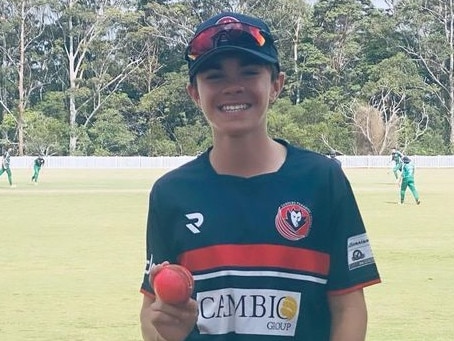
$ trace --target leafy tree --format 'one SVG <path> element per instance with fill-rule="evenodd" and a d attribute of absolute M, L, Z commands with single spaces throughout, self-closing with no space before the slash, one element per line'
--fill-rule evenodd
<path fill-rule="evenodd" d="M 86 127 L 112 95 L 116 92 L 127 77 L 142 61 L 143 55 L 139 52 L 129 56 L 127 52 L 132 52 L 127 31 L 128 24 L 137 20 L 137 16 L 128 15 L 134 8 L 129 0 L 80 2 L 76 0 L 67 0 L 52 3 L 52 10 L 59 19 L 55 21 L 61 31 L 61 36 L 56 37 L 59 45 L 66 56 L 67 76 L 65 81 L 68 99 L 70 132 L 69 149 L 70 154 L 74 154 L 77 148 L 78 132 L 85 129 L 77 129 L 77 125 L 81 124 Z"/>
<path fill-rule="evenodd" d="M 10 115 L 5 115 L 7 116 L 4 116 L 2 121 L 0 124 L 0 144 L 4 146 L 8 146 L 12 144 L 14 140 L 14 138 L 16 131 L 16 127 L 17 123 L 14 116 Z"/>
<path fill-rule="evenodd" d="M 24 154 L 24 121 L 25 111 L 29 104 L 29 98 L 33 92 L 42 87 L 42 81 L 36 77 L 44 67 L 46 61 L 43 57 L 44 48 L 40 43 L 39 39 L 45 27 L 46 15 L 44 1 L 16 0 L 9 0 L 2 3 L 1 36 L 0 52 L 5 69 L 2 71 L 4 91 L 0 91 L 0 104 L 4 111 L 13 116 L 16 122 L 17 142 L 19 156 Z"/>
<path fill-rule="evenodd" d="M 395 7 L 395 14 L 398 24 L 397 31 L 400 35 L 401 39 L 400 47 L 412 58 L 417 60 L 426 73 L 427 82 L 436 86 L 438 90 L 434 92 L 438 99 L 440 108 L 448 126 L 446 137 L 451 149 L 454 148 L 454 51 L 453 47 L 454 35 L 454 1 L 426 0 L 401 0 Z"/>
<path fill-rule="evenodd" d="M 211 130 L 207 124 L 204 124 L 199 121 L 193 123 L 195 124 L 182 126 L 175 129 L 175 133 L 176 143 L 180 152 L 179 155 L 196 155 L 205 150 L 212 144 Z"/>
<path fill-rule="evenodd" d="M 178 155 L 176 143 L 169 139 L 165 127 L 161 123 L 159 119 L 154 119 L 149 122 L 148 126 L 148 130 L 142 135 L 138 138 L 137 142 L 140 154 L 150 156 L 159 156 L 163 155 L 170 156 L 174 156 Z"/>
<path fill-rule="evenodd" d="M 311 75 L 311 70 L 319 64 L 323 59 L 313 42 L 314 31 L 310 19 L 312 11 L 305 1 L 299 0 L 283 0 L 271 2 L 266 6 L 262 6 L 257 11 L 258 16 L 268 19 L 270 27 L 273 28 L 273 35 L 280 53 L 281 67 L 285 72 L 287 78 L 283 96 L 289 96 L 294 104 L 300 103 L 303 99 L 314 95 L 313 82 Z"/>
<path fill-rule="evenodd" d="M 128 126 L 128 113 L 132 108 L 132 104 L 125 94 L 113 94 L 108 101 L 98 113 L 86 130 L 87 136 L 89 140 L 86 153 L 90 155 L 98 155 L 102 156 L 113 155 L 120 156 L 133 155 L 137 153 L 137 148 L 134 142 L 135 137 L 133 131 Z"/>
<path fill-rule="evenodd" d="M 189 0 L 170 0 L 148 1 L 124 0 L 56 1 L 5 0 L 0 5 L 0 69 L 0 131 L 2 143 L 22 145 L 26 153 L 46 152 L 62 155 L 168 155 L 197 154 L 211 143 L 210 130 L 201 113 L 186 94 L 187 68 L 183 56 L 184 50 L 197 25 L 210 16 L 223 10 L 237 11 L 263 17 L 271 27 L 280 51 L 281 65 L 288 79 L 280 99 L 272 107 L 268 118 L 270 133 L 301 146 L 324 153 L 330 148 L 346 153 L 387 153 L 391 145 L 398 144 L 408 152 L 437 153 L 450 152 L 452 128 L 452 96 L 450 92 L 452 73 L 450 4 L 443 1 L 401 0 L 388 10 L 375 9 L 369 0 L 320 0 L 309 6 L 302 0 Z"/>
<path fill-rule="evenodd" d="M 69 135 L 68 126 L 61 121 L 55 118 L 47 116 L 40 112 L 34 111 L 27 111 L 25 117 L 25 124 L 26 128 L 25 143 L 27 154 L 38 155 L 63 155 L 67 153 L 68 146 L 66 142 Z"/>
<path fill-rule="evenodd" d="M 308 99 L 298 105 L 294 105 L 287 99 L 279 99 L 270 110 L 268 117 L 268 124 L 270 135 L 274 137 L 282 138 L 294 144 L 323 153 L 330 149 L 335 149 L 346 153 L 351 151 L 351 139 L 346 138 L 349 134 L 349 129 L 348 125 L 342 122 L 341 115 L 332 114 L 327 105 L 323 103 L 320 99 Z"/>
<path fill-rule="evenodd" d="M 359 63 L 359 57 L 363 52 L 364 47 L 361 43 L 362 34 L 366 29 L 369 17 L 375 13 L 371 1 L 365 0 L 345 0 L 341 1 L 327 0 L 320 0 L 314 6 L 314 14 L 313 23 L 315 32 L 314 39 L 315 46 L 322 51 L 324 57 L 324 64 L 321 64 L 316 75 L 323 89 L 327 89 L 333 86 L 339 87 L 343 89 L 344 94 L 350 92 L 351 84 L 356 82 L 355 72 L 352 72 Z"/>
<path fill-rule="evenodd" d="M 424 97 L 428 88 L 419 74 L 417 67 L 414 62 L 401 53 L 399 53 L 389 58 L 385 59 L 376 65 L 370 68 L 370 79 L 364 86 L 362 90 L 363 98 L 368 98 L 371 108 L 364 107 L 364 103 L 358 107 L 355 102 L 349 113 L 344 114 L 356 128 L 358 134 L 362 136 L 362 141 L 367 141 L 368 146 L 363 146 L 363 153 L 380 154 L 388 153 L 391 148 L 399 144 L 401 140 L 399 134 L 406 122 L 417 122 L 413 134 L 415 138 L 423 134 L 427 127 L 429 118 L 426 113 L 420 111 L 419 105 L 423 104 Z M 411 132 L 407 123 L 407 133 Z"/>
<path fill-rule="evenodd" d="M 160 123 L 165 130 L 168 138 L 174 142 L 178 142 L 175 134 L 176 128 L 194 124 L 202 119 L 202 115 L 194 105 L 187 94 L 185 89 L 187 82 L 186 76 L 182 73 L 167 73 L 161 86 L 155 88 L 155 90 L 143 96 L 137 109 L 148 117 L 149 121 L 153 121 L 159 119 Z"/>
<path fill-rule="evenodd" d="M 40 112 L 49 117 L 57 119 L 63 123 L 67 122 L 67 118 L 66 97 L 64 91 L 46 91 L 42 96 L 40 101 L 36 103 L 33 107 L 33 109 Z"/>
<path fill-rule="evenodd" d="M 92 145 L 88 153 L 91 155 L 106 156 L 110 155 L 125 156 L 135 154 L 137 150 L 134 143 L 134 137 L 132 133 L 126 126 L 124 118 L 118 110 L 112 108 L 103 111 L 98 114 L 93 126 L 88 129 L 88 133 Z"/>

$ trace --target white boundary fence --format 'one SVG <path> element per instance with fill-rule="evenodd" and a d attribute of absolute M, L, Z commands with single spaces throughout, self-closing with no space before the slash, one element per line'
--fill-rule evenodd
<path fill-rule="evenodd" d="M 170 169 L 175 168 L 193 159 L 195 156 L 168 157 L 164 156 L 160 157 L 107 157 L 61 156 L 50 156 L 45 158 L 45 168 L 75 169 L 130 169 L 145 168 Z M 392 167 L 390 156 L 349 156 L 343 155 L 338 157 L 344 168 L 388 168 Z M 418 168 L 454 168 L 454 155 L 441 155 L 437 156 L 409 156 L 415 163 Z M 35 156 L 29 156 L 17 157 L 11 157 L 11 168 L 32 168 Z"/>

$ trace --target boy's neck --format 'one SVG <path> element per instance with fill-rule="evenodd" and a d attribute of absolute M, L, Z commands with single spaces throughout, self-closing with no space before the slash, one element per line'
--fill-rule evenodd
<path fill-rule="evenodd" d="M 285 161 L 287 152 L 286 147 L 267 136 L 265 138 L 259 139 L 252 139 L 248 141 L 244 139 L 230 139 L 223 141 L 217 141 L 211 151 L 209 156 L 211 164 L 215 171 L 219 174 L 239 176 L 247 178 L 263 174 L 277 172 Z"/>

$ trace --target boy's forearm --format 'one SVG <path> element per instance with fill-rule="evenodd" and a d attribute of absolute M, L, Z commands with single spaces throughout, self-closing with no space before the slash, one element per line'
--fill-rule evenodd
<path fill-rule="evenodd" d="M 333 341 L 364 341 L 366 334 L 366 324 L 363 319 L 363 321 L 350 320 L 338 325 L 334 325 L 330 340 Z"/>
<path fill-rule="evenodd" d="M 349 294 L 338 296 L 330 297 L 330 306 L 332 315 L 331 336 L 330 341 L 363 341 L 365 340 L 367 325 L 367 311 L 362 290 L 358 290 Z"/>
<path fill-rule="evenodd" d="M 144 341 L 168 341 L 162 337 L 156 330 L 150 322 L 150 324 L 146 324 L 146 326 L 143 322 L 141 328 L 142 332 L 142 336 Z"/>
<path fill-rule="evenodd" d="M 150 297 L 144 296 L 144 301 L 142 309 L 140 314 L 140 318 L 142 337 L 144 341 L 168 341 L 162 337 L 158 332 L 154 326 L 148 319 L 146 312 L 149 305 L 155 299 Z"/>

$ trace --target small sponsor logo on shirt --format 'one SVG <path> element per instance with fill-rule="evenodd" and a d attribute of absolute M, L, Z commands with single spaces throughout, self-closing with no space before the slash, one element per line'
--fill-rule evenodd
<path fill-rule="evenodd" d="M 367 234 L 365 233 L 350 237 L 347 242 L 348 254 L 348 262 L 349 270 L 353 270 L 367 265 L 373 263 L 374 263 L 374 259 Z"/>
<path fill-rule="evenodd" d="M 221 335 L 233 332 L 237 334 L 269 335 L 284 336 L 294 336 L 300 311 L 300 293 L 287 291 L 264 289 L 251 289 L 227 288 L 226 289 L 201 292 L 197 293 L 197 300 L 199 307 L 199 314 L 197 324 L 199 330 L 201 334 Z"/>
<path fill-rule="evenodd" d="M 312 216 L 310 210 L 305 206 L 297 202 L 287 202 L 279 207 L 275 219 L 275 225 L 278 232 L 285 238 L 292 241 L 296 241 L 308 236 L 312 225 Z"/>
<path fill-rule="evenodd" d="M 196 213 L 190 213 L 185 215 L 186 217 L 190 222 L 186 224 L 186 226 L 192 233 L 197 234 L 201 232 L 200 228 L 204 222 L 204 218 L 202 214 L 198 212 L 194 212 Z"/>
<path fill-rule="evenodd" d="M 145 270 L 144 271 L 144 275 L 149 275 L 150 273 L 151 268 L 156 265 L 153 262 L 153 255 L 151 254 L 149 259 L 146 260 Z"/>

